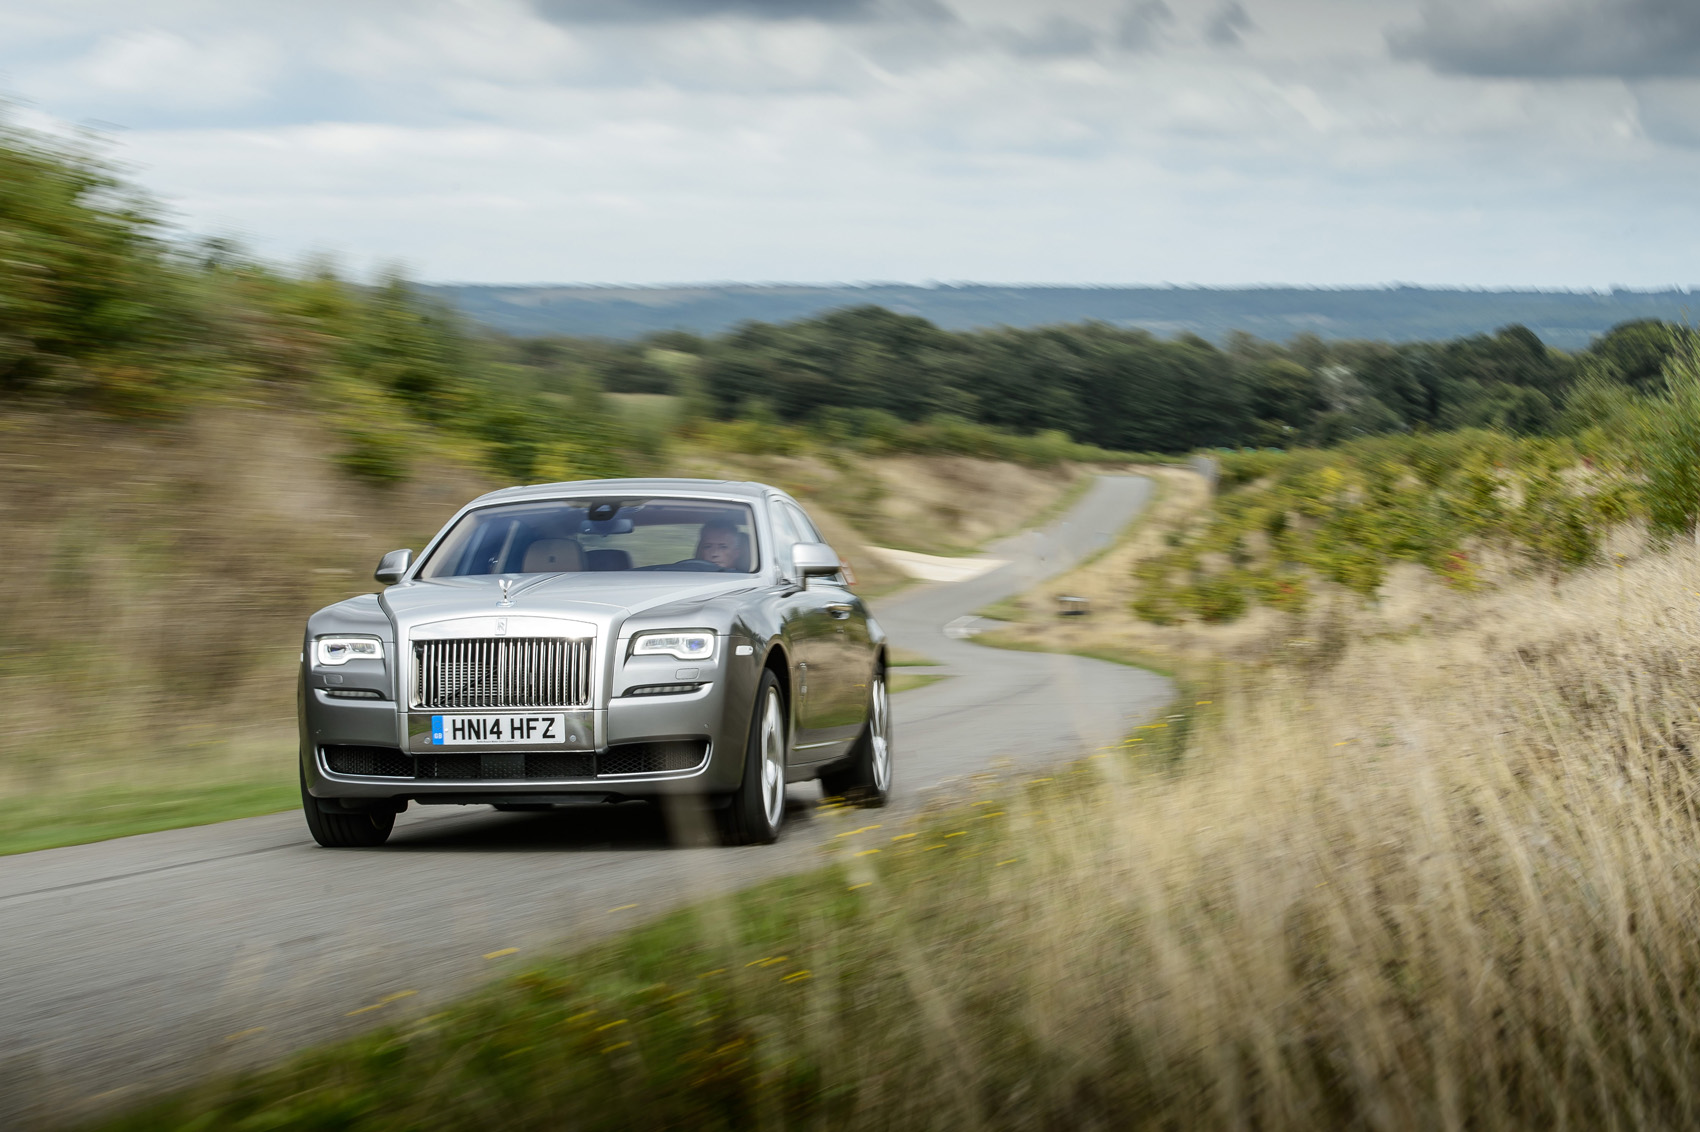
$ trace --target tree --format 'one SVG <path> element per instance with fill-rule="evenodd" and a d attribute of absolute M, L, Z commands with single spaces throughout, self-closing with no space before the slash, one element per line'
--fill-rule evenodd
<path fill-rule="evenodd" d="M 1617 380 L 1643 392 L 1653 392 L 1661 387 L 1665 363 L 1692 333 L 1688 329 L 1653 319 L 1641 319 L 1618 324 L 1591 344 L 1583 358 L 1600 363 L 1604 371 Z"/>
<path fill-rule="evenodd" d="M 1301 430 L 1319 413 L 1329 408 L 1321 381 L 1314 372 L 1294 362 L 1283 359 L 1274 359 L 1260 363 L 1251 369 L 1247 377 L 1247 389 L 1252 415 L 1262 421 L 1273 422 Z"/>

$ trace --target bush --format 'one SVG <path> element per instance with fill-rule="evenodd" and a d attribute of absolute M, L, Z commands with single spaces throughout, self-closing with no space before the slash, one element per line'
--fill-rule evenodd
<path fill-rule="evenodd" d="M 1142 565 L 1139 576 L 1146 594 L 1134 608 L 1146 620 L 1172 619 L 1179 610 L 1205 621 L 1233 620 L 1254 600 L 1285 611 L 1301 612 L 1311 599 L 1308 579 L 1320 579 L 1374 601 L 1393 562 L 1417 562 L 1460 590 L 1481 584 L 1470 546 L 1478 542 L 1511 550 L 1529 568 L 1562 572 L 1593 561 L 1606 530 L 1636 513 L 1637 495 L 1621 478 L 1584 465 L 1569 442 L 1515 438 L 1483 429 L 1462 432 L 1362 439 L 1330 451 L 1225 453 L 1211 520 L 1201 529 L 1173 538 L 1164 554 Z M 1168 579 L 1190 571 L 1196 580 L 1171 593 Z M 1671 457 L 1671 481 L 1680 485 L 1681 460 Z M 1696 381 L 1695 421 L 1700 423 L 1700 382 Z"/>
<path fill-rule="evenodd" d="M 1207 575 L 1177 594 L 1177 603 L 1204 622 L 1222 622 L 1235 620 L 1244 614 L 1247 607 L 1246 593 L 1238 579 L 1230 575 Z"/>
<path fill-rule="evenodd" d="M 404 439 L 394 433 L 355 426 L 344 430 L 345 447 L 337 458 L 338 465 L 351 477 L 384 487 L 407 480 L 407 447 Z"/>
<path fill-rule="evenodd" d="M 1691 336 L 1686 336 L 1664 364 L 1665 390 L 1647 412 L 1638 440 L 1639 458 L 1645 474 L 1644 499 L 1653 535 L 1665 539 L 1694 533 L 1700 510 L 1700 352 Z"/>

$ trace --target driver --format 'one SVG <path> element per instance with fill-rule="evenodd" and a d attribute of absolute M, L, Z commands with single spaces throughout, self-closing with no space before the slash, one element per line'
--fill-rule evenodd
<path fill-rule="evenodd" d="M 714 564 L 721 571 L 744 572 L 748 570 L 746 537 L 728 520 L 711 520 L 702 526 L 694 558 Z"/>

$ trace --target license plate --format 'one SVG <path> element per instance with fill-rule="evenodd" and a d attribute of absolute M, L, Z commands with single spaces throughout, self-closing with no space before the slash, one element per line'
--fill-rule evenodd
<path fill-rule="evenodd" d="M 526 743 L 541 743 L 558 744 L 568 741 L 564 715 L 432 715 L 431 720 L 431 745 L 482 745 Z"/>

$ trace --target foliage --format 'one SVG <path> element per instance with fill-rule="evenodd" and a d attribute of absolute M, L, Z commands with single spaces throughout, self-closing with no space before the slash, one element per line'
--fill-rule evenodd
<path fill-rule="evenodd" d="M 1313 594 L 1312 578 L 1374 600 L 1394 562 L 1418 563 L 1461 591 L 1478 585 L 1480 551 L 1492 547 L 1515 556 L 1527 567 L 1560 572 L 1592 561 L 1606 529 L 1631 515 L 1637 500 L 1626 479 L 1586 472 L 1569 442 L 1516 438 L 1492 431 L 1468 431 L 1363 439 L 1332 450 L 1262 451 L 1223 454 L 1217 499 L 1209 523 L 1136 568 L 1142 588 L 1132 607 L 1146 621 L 1164 625 L 1187 613 L 1203 621 L 1233 621 L 1255 602 L 1288 612 L 1302 612 Z"/>
<path fill-rule="evenodd" d="M 153 210 L 90 150 L 0 127 L 0 389 L 13 404 L 87 406 L 120 418 L 177 416 L 207 401 L 278 393 L 325 409 L 342 441 L 336 461 L 353 476 L 380 484 L 406 478 L 409 421 L 469 443 L 491 469 L 511 478 L 594 476 L 622 468 L 620 430 L 595 398 L 594 377 L 510 363 L 503 344 L 476 337 L 443 305 L 392 274 L 369 286 L 346 281 L 324 266 L 291 276 L 248 259 L 228 243 L 214 241 L 192 248 L 170 245 Z"/>
<path fill-rule="evenodd" d="M 1691 335 L 1667 357 L 1662 368 L 1666 386 L 1640 419 L 1637 456 L 1646 481 L 1643 493 L 1652 532 L 1661 539 L 1694 533 L 1700 512 L 1700 346 Z"/>
<path fill-rule="evenodd" d="M 740 417 L 727 421 L 698 421 L 687 430 L 693 441 L 709 448 L 744 455 L 793 455 L 816 450 L 834 450 L 865 456 L 908 454 L 961 455 L 1044 468 L 1067 462 L 1116 463 L 1163 461 L 1173 457 L 1105 450 L 1071 440 L 1066 434 L 1051 429 L 1026 435 L 940 413 L 912 423 L 879 409 L 828 409 L 809 422 L 787 422 L 779 418 L 763 400 L 747 401 Z"/>
<path fill-rule="evenodd" d="M 187 293 L 187 280 L 159 243 L 157 219 L 145 202 L 126 191 L 111 169 L 85 148 L 36 137 L 0 124 L 0 391 L 10 396 L 34 390 L 79 397 L 137 416 L 153 411 L 173 386 L 185 385 L 195 376 L 200 353 L 195 337 L 204 325 Z"/>
<path fill-rule="evenodd" d="M 1522 325 L 1438 343 L 1327 342 L 1302 335 L 1283 345 L 1235 332 L 1222 348 L 1190 334 L 1169 339 L 1098 323 L 956 333 L 876 306 L 860 306 L 784 324 L 749 322 L 713 339 L 672 333 L 630 343 L 558 338 L 525 346 L 528 355 L 578 367 L 612 392 L 690 392 L 697 416 L 752 419 L 877 438 L 891 421 L 950 422 L 933 430 L 931 441 L 951 451 L 966 423 L 1013 435 L 1053 434 L 1106 450 L 1176 453 L 1200 447 L 1324 447 L 1384 433 L 1487 428 L 1522 436 L 1576 433 L 1588 426 L 1571 407 L 1575 396 L 1595 399 L 1607 388 L 1635 400 L 1651 389 L 1646 369 L 1661 366 L 1678 331 L 1659 322 L 1628 322 L 1576 355 L 1553 350 Z"/>

